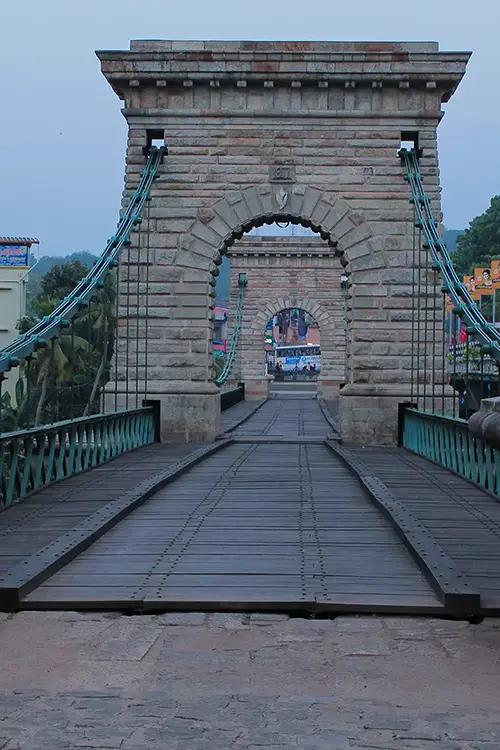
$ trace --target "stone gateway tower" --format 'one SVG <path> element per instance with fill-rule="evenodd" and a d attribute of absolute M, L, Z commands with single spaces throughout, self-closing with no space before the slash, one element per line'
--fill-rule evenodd
<path fill-rule="evenodd" d="M 215 276 L 223 254 L 252 227 L 275 221 L 297 222 L 319 232 L 335 268 L 340 264 L 350 276 L 344 315 L 347 335 L 330 337 L 343 342 L 344 380 L 339 397 L 342 437 L 360 443 L 394 443 L 398 403 L 410 400 L 410 369 L 413 212 L 397 151 L 404 140 L 423 150 L 421 162 L 426 188 L 439 216 L 439 185 L 436 130 L 442 115 L 441 104 L 449 99 L 464 73 L 469 53 L 442 52 L 435 42 L 389 43 L 327 42 L 220 42 L 133 40 L 129 51 L 98 51 L 104 75 L 124 104 L 123 112 L 129 127 L 124 202 L 136 186 L 145 161 L 145 147 L 159 138 L 169 149 L 150 201 L 149 336 L 148 398 L 160 401 L 165 434 L 192 440 L 213 438 L 218 430 L 220 392 L 212 380 L 211 342 Z M 264 284 L 262 312 L 274 305 Z M 128 381 L 118 371 L 119 389 L 125 393 Z M 134 270 L 142 284 L 144 260 Z M 332 289 L 332 300 L 339 299 L 338 289 Z"/>

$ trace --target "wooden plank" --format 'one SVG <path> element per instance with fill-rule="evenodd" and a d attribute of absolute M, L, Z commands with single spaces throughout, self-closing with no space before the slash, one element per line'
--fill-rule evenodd
<path fill-rule="evenodd" d="M 447 609 L 454 613 L 471 616 L 478 614 L 480 610 L 480 594 L 465 577 L 457 569 L 452 559 L 446 555 L 438 543 L 405 505 L 398 501 L 385 484 L 378 477 L 371 474 L 363 463 L 346 448 L 328 442 L 328 447 L 337 455 L 354 471 L 373 499 L 390 520 L 425 574 L 430 580 Z"/>
<path fill-rule="evenodd" d="M 390 525 L 373 506 L 363 489 L 347 470 L 323 445 L 304 443 L 235 444 L 222 455 L 212 457 L 167 488 L 160 491 L 86 551 L 24 599 L 23 606 L 100 606 L 109 594 L 109 608 L 118 600 L 121 606 L 166 609 L 195 606 L 204 608 L 243 609 L 262 607 L 288 611 L 292 609 L 320 611 L 339 605 L 341 611 L 366 611 L 372 596 L 375 608 L 384 611 L 405 611 L 423 606 L 442 613 L 442 606 Z"/>
<path fill-rule="evenodd" d="M 483 581 L 475 575 L 482 563 L 487 566 L 488 576 L 500 581 L 500 504 L 491 496 L 462 478 L 403 449 L 392 449 L 389 460 L 382 461 L 380 449 L 351 449 L 389 488 L 411 511 L 423 525 L 439 542 L 444 551 L 453 559 L 458 570 L 466 577 L 473 580 L 481 595 L 481 611 L 487 613 L 498 611 L 500 607 L 500 591 L 495 597 L 487 587 L 487 581 Z"/>
<path fill-rule="evenodd" d="M 168 469 L 155 475 L 99 510 L 69 532 L 59 537 L 41 550 L 37 554 L 8 570 L 0 580 L 0 605 L 7 608 L 17 608 L 21 596 L 27 593 L 74 558 L 80 552 L 86 549 L 102 535 L 149 498 L 157 489 L 174 480 L 208 456 L 228 446 L 231 441 L 225 440 L 194 452 L 182 461 L 178 462 Z"/>

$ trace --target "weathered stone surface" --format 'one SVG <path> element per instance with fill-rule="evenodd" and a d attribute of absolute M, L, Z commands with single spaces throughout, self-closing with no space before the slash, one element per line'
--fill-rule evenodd
<path fill-rule="evenodd" d="M 323 383 L 332 382 L 336 384 L 334 391 L 338 396 L 338 388 L 345 376 L 345 330 L 343 315 L 345 302 L 340 284 L 341 266 L 339 259 L 335 258 L 325 242 L 313 237 L 269 238 L 256 236 L 244 238 L 228 250 L 231 263 L 230 331 L 232 331 L 238 293 L 238 278 L 240 273 L 246 273 L 248 282 L 245 292 L 245 301 L 241 326 L 241 336 L 237 362 L 234 371 L 234 378 L 246 383 L 246 398 L 259 400 L 267 395 L 268 383 L 263 376 L 265 372 L 265 353 L 262 345 L 264 332 L 268 320 L 281 310 L 290 307 L 298 307 L 305 310 L 314 317 L 320 326 L 322 362 L 319 390 L 323 397 Z"/>
<path fill-rule="evenodd" d="M 189 613 L 131 617 L 94 614 L 36 612 L 15 614 L 0 624 L 0 646 L 3 656 L 0 678 L 0 747 L 12 750 L 96 748 L 130 750 L 201 750 L 230 747 L 236 750 L 290 748 L 359 750 L 366 748 L 390 750 L 496 750 L 500 743 L 500 713 L 498 707 L 500 630 L 494 619 L 477 625 L 434 619 L 350 616 L 327 620 L 310 620 L 269 615 L 204 615 Z M 142 657 L 134 643 L 136 635 L 141 643 Z M 120 648 L 120 658 L 112 658 L 115 648 Z M 112 638 L 120 633 L 121 646 Z"/>
<path fill-rule="evenodd" d="M 155 287 L 151 318 L 164 327 L 165 355 L 179 353 L 168 350 L 181 320 L 208 343 L 203 364 L 181 371 L 175 356 L 168 365 L 151 358 L 149 382 L 153 391 L 167 390 L 171 381 L 209 382 L 212 376 L 210 351 L 212 298 L 208 289 L 219 256 L 249 228 L 277 218 L 303 221 L 321 231 L 323 237 L 336 247 L 355 287 L 365 287 L 348 297 L 345 309 L 322 328 L 328 382 L 393 386 L 405 381 L 410 355 L 404 350 L 380 352 L 372 356 L 355 347 L 357 330 L 375 325 L 385 331 L 389 343 L 395 329 L 411 330 L 411 262 L 413 213 L 397 153 L 403 131 L 417 131 L 423 154 L 421 163 L 425 186 L 437 217 L 440 212 L 436 130 L 441 117 L 441 104 L 454 91 L 465 70 L 468 53 L 442 53 L 436 43 L 288 42 L 176 42 L 157 40 L 132 42 L 130 52 L 99 52 L 103 72 L 122 99 L 129 128 L 124 206 L 137 183 L 145 159 L 143 151 L 150 130 L 163 132 L 169 151 L 153 188 L 150 209 L 154 261 L 150 269 L 155 284 L 165 282 L 164 291 Z M 293 294 L 261 286 L 262 296 L 248 313 L 257 321 L 276 307 L 278 297 L 316 300 L 309 288 L 318 279 L 319 265 L 281 261 L 273 265 L 270 260 L 263 275 L 276 281 L 285 269 L 300 268 Z M 245 323 L 247 363 L 257 378 L 263 355 L 254 334 Z M 324 257 L 324 277 L 339 271 L 339 259 Z M 380 434 L 388 414 L 381 408 L 373 434 Z M 344 399 L 345 409 L 364 409 L 359 400 Z M 126 325 L 120 325 L 121 352 L 125 350 Z M 206 280 L 205 288 L 193 289 L 187 282 Z M 116 379 L 123 381 L 125 366 L 120 360 Z M 333 285 L 331 309 L 337 304 L 337 285 Z M 388 425 L 385 440 L 394 435 L 393 425 Z M 143 274 L 139 299 L 145 299 Z M 317 301 L 317 313 L 327 303 Z M 138 263 L 132 252 L 132 267 Z M 128 372 L 134 381 L 134 366 Z"/>

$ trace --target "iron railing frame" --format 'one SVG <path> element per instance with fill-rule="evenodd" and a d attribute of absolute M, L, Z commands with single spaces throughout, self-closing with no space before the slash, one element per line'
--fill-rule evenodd
<path fill-rule="evenodd" d="M 500 495 L 500 451 L 470 432 L 466 420 L 419 410 L 412 406 L 402 405 L 400 412 L 400 444 L 405 448 L 461 476 L 482 489 L 487 491 L 498 499 Z"/>
<path fill-rule="evenodd" d="M 157 411 L 154 406 L 123 410 L 73 419 L 13 432 L 0 434 L 0 510 L 7 508 L 31 494 L 61 480 L 103 464 L 126 452 L 153 443 L 157 438 Z"/>

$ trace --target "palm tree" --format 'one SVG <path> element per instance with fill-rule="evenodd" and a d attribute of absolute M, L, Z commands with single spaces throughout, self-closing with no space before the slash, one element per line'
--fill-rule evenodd
<path fill-rule="evenodd" d="M 83 413 L 84 417 L 91 412 L 100 388 L 104 385 L 104 376 L 111 359 L 114 340 L 114 332 L 116 293 L 116 287 L 112 279 L 108 278 L 101 293 L 92 324 L 92 328 L 96 333 L 96 345 L 93 351 L 99 355 L 99 363 L 95 373 L 91 391 Z"/>
<path fill-rule="evenodd" d="M 51 381 L 55 384 L 68 383 L 74 379 L 75 372 L 86 367 L 90 348 L 89 342 L 81 336 L 70 333 L 64 333 L 53 339 L 48 346 L 34 355 L 37 385 L 40 389 L 35 415 L 35 426 L 41 424 L 49 386 Z"/>

